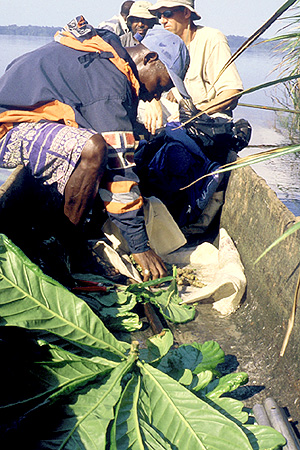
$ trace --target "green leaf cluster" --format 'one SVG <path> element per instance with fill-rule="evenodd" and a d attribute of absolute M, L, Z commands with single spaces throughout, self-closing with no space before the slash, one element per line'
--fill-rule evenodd
<path fill-rule="evenodd" d="M 164 318 L 173 323 L 185 323 L 194 319 L 195 315 L 195 309 L 193 306 L 184 304 L 180 305 L 181 299 L 178 293 L 176 278 L 176 272 L 171 276 L 155 280 L 151 280 L 147 282 L 132 284 L 128 286 L 118 286 L 113 290 L 110 288 L 114 285 L 104 278 L 96 275 L 76 274 L 74 276 L 80 283 L 80 279 L 82 279 L 99 282 L 108 286 L 108 294 L 96 292 L 90 293 L 82 293 L 80 296 L 102 320 L 104 320 L 108 328 L 113 331 L 126 331 L 130 332 L 138 330 L 142 327 L 139 317 L 135 311 L 137 303 L 150 303 L 157 307 Z M 152 290 L 152 288 L 167 282 L 171 282 L 167 288 Z"/>
<path fill-rule="evenodd" d="M 119 286 L 115 288 L 114 284 L 106 279 L 98 275 L 88 274 L 76 274 L 72 276 L 80 282 L 81 278 L 88 281 L 95 281 L 101 283 L 107 287 L 107 293 L 99 292 L 82 293 L 77 295 L 86 302 L 95 313 L 99 317 L 105 322 L 107 327 L 112 331 L 124 331 L 131 332 L 140 329 L 142 326 L 139 316 L 134 310 L 137 304 L 137 299 L 136 295 L 127 290 L 126 286 Z"/>
<path fill-rule="evenodd" d="M 221 377 L 217 370 L 218 364 L 224 360 L 224 354 L 217 343 L 212 342 L 174 347 L 172 333 L 168 330 L 147 340 L 147 348 L 140 352 L 138 342 L 129 344 L 117 340 L 106 328 L 101 320 L 83 300 L 77 297 L 45 275 L 33 264 L 5 236 L 0 235 L 0 343 L 4 363 L 1 370 L 0 421 L 1 448 L 17 448 L 25 445 L 32 450 L 46 448 L 50 450 L 66 449 L 71 450 L 144 449 L 243 450 L 276 449 L 285 444 L 284 438 L 274 429 L 251 424 L 241 402 L 221 395 L 227 394 L 247 381 L 247 374 L 232 374 Z"/>

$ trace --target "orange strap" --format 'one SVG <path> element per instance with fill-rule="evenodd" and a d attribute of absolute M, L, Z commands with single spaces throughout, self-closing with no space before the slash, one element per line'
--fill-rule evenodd
<path fill-rule="evenodd" d="M 121 214 L 129 212 L 138 210 L 139 209 L 143 206 L 143 199 L 141 195 L 140 197 L 133 201 L 133 202 L 125 204 L 118 202 L 108 202 L 104 201 L 104 204 L 107 211 L 108 212 L 112 214 Z"/>
<path fill-rule="evenodd" d="M 10 110 L 3 112 L 0 116 L 0 123 L 2 123 L 0 126 L 0 139 L 13 127 L 13 123 L 30 122 L 38 122 L 41 120 L 47 120 L 56 122 L 61 121 L 66 125 L 78 128 L 78 125 L 75 120 L 75 113 L 71 106 L 65 104 L 57 100 L 55 100 L 35 109 L 31 111 L 17 110 Z"/>
<path fill-rule="evenodd" d="M 135 181 L 126 180 L 124 181 L 108 182 L 107 185 L 107 189 L 114 194 L 119 193 L 125 193 L 130 192 L 130 191 L 133 187 L 134 186 L 138 186 L 138 183 Z"/>

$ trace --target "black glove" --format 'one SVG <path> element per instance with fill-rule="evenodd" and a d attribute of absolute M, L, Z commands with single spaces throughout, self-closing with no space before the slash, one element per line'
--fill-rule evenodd
<path fill-rule="evenodd" d="M 211 128 L 214 120 L 204 113 L 197 117 L 195 117 L 200 111 L 195 106 L 190 99 L 182 99 L 179 103 L 179 113 L 180 121 L 186 129 L 189 136 L 197 140 L 200 145 L 205 147 L 213 145 L 211 134 Z M 191 120 L 191 121 L 185 124 L 186 121 Z"/>
<path fill-rule="evenodd" d="M 250 124 L 247 120 L 243 119 L 239 119 L 238 121 L 234 123 L 233 128 L 233 150 L 237 152 L 248 146 L 251 136 L 252 132 L 252 128 Z"/>
<path fill-rule="evenodd" d="M 179 114 L 180 122 L 183 123 L 188 120 L 192 118 L 194 116 L 199 112 L 195 106 L 190 98 L 186 99 L 181 99 L 179 103 Z"/>

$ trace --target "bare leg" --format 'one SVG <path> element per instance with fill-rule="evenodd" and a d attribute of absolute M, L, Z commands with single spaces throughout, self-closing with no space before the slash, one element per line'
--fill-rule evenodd
<path fill-rule="evenodd" d="M 84 147 L 78 164 L 68 181 L 66 185 L 64 196 L 64 213 L 71 223 L 77 226 L 81 224 L 92 205 L 98 191 L 100 182 L 105 169 L 107 154 L 107 148 L 106 143 L 102 136 L 98 134 L 88 140 Z"/>

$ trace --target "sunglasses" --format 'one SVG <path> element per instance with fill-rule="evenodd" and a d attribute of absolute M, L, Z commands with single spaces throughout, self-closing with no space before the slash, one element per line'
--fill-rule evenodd
<path fill-rule="evenodd" d="M 156 17 L 159 19 L 161 19 L 161 17 L 168 19 L 172 17 L 173 17 L 174 13 L 178 11 L 182 10 L 182 8 L 175 8 L 171 10 L 166 10 L 163 12 L 156 12 Z"/>

